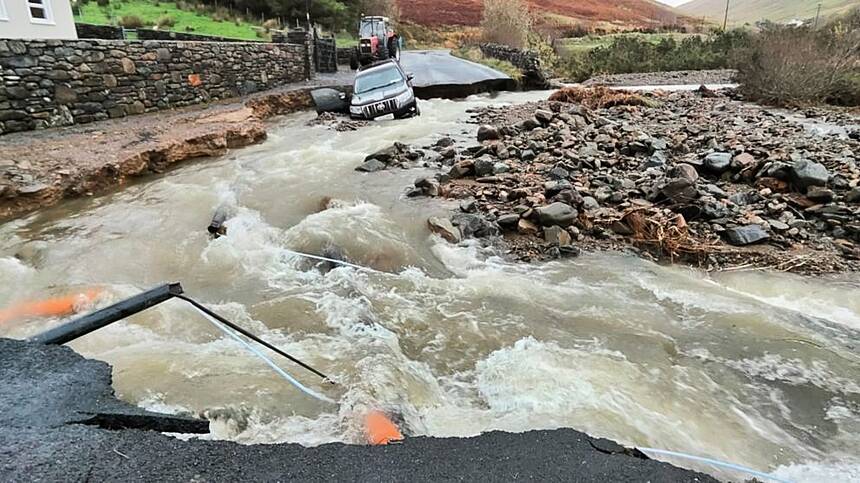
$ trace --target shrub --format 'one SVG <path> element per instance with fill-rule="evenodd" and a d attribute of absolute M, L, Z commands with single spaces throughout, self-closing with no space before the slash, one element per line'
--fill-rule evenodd
<path fill-rule="evenodd" d="M 531 17 L 526 5 L 520 0 L 485 0 L 483 16 L 481 26 L 483 30 L 483 39 L 487 42 L 502 44 L 517 48 L 524 48 L 528 42 L 528 36 L 531 29 Z"/>
<path fill-rule="evenodd" d="M 172 16 L 166 15 L 162 15 L 157 19 L 156 24 L 159 29 L 169 29 L 175 26 L 176 20 Z"/>
<path fill-rule="evenodd" d="M 144 23 L 141 18 L 135 15 L 122 16 L 118 24 L 124 28 L 131 29 L 138 29 L 143 27 Z"/>
<path fill-rule="evenodd" d="M 280 28 L 280 24 L 278 20 L 276 19 L 270 19 L 263 22 L 262 26 L 263 28 L 267 33 L 271 31 L 271 30 L 275 30 Z"/>
<path fill-rule="evenodd" d="M 777 105 L 816 103 L 826 101 L 848 103 L 859 98 L 857 78 L 860 74 L 860 31 L 854 29 L 828 28 L 816 31 L 806 28 L 774 27 L 761 32 L 749 48 L 744 51 L 738 66 L 742 92 L 750 99 Z"/>
<path fill-rule="evenodd" d="M 100 7 L 108 7 L 110 4 L 110 0 L 97 0 L 97 5 Z"/>
<path fill-rule="evenodd" d="M 575 80 L 581 81 L 597 74 L 614 74 L 665 71 L 714 69 L 733 67 L 737 62 L 738 52 L 748 47 L 751 41 L 751 34 L 743 29 L 715 34 L 711 37 L 691 36 L 679 42 L 668 36 L 655 43 L 640 36 L 620 36 L 615 38 L 611 44 L 584 52 L 570 54 L 562 63 L 563 73 Z"/>
<path fill-rule="evenodd" d="M 582 23 L 578 23 L 574 25 L 566 28 L 562 32 L 561 37 L 566 38 L 582 38 L 586 37 L 591 34 L 591 29 L 586 25 Z"/>

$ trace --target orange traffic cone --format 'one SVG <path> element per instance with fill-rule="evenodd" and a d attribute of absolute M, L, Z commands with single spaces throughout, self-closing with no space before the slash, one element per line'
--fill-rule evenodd
<path fill-rule="evenodd" d="M 371 411 L 366 417 L 366 432 L 369 445 L 386 445 L 393 442 L 402 441 L 404 438 L 397 426 L 381 411 Z"/>
<path fill-rule="evenodd" d="M 38 317 L 55 317 L 69 315 L 76 313 L 81 305 L 91 303 L 102 294 L 102 290 L 97 288 L 93 288 L 80 293 L 65 296 L 46 300 L 21 303 L 7 308 L 0 311 L 0 324 L 4 324 L 19 319 Z"/>

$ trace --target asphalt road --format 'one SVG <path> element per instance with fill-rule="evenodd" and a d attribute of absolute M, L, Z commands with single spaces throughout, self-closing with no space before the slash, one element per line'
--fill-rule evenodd
<path fill-rule="evenodd" d="M 547 481 L 590 481 L 713 482 L 713 478 L 642 457 L 608 440 L 594 438 L 575 430 L 536 431 L 519 434 L 492 432 L 473 438 L 407 438 L 403 444 L 382 447 L 330 444 L 308 449 L 295 444 L 245 445 L 222 441 L 178 440 L 156 431 L 196 430 L 195 420 L 153 414 L 117 400 L 110 385 L 111 368 L 103 362 L 88 360 L 65 347 L 49 347 L 0 338 L 0 481 L 283 481 L 290 480 L 313 481 L 507 481 L 517 479 Z"/>
<path fill-rule="evenodd" d="M 481 92 L 493 91 L 512 90 L 516 88 L 516 83 L 507 75 L 486 66 L 455 57 L 447 51 L 404 51 L 401 55 L 401 64 L 408 73 L 414 74 L 413 85 L 418 96 L 423 98 L 442 97 L 462 97 Z"/>

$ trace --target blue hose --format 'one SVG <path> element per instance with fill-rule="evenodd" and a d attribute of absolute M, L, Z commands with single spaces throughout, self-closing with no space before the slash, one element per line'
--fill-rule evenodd
<path fill-rule="evenodd" d="M 275 371 L 295 387 L 307 395 L 324 402 L 333 404 L 337 404 L 335 401 L 304 386 L 297 380 L 278 366 L 269 358 L 238 335 L 224 326 L 204 312 L 200 311 L 206 319 L 227 335 L 242 344 L 247 350 L 261 359 Z"/>
<path fill-rule="evenodd" d="M 658 454 L 683 458 L 706 463 L 717 466 L 731 469 L 746 473 L 758 477 L 763 478 L 781 483 L 793 483 L 791 482 L 766 473 L 761 472 L 735 464 L 704 457 L 696 456 L 678 452 L 671 451 L 652 448 L 645 448 L 639 447 L 638 449 L 642 451 Z"/>
<path fill-rule="evenodd" d="M 328 261 L 340 265 L 348 266 L 354 268 L 362 270 L 367 270 L 373 272 L 378 272 L 377 270 L 370 268 L 331 258 L 303 253 L 287 249 L 282 249 L 291 254 L 301 257 L 323 261 Z"/>

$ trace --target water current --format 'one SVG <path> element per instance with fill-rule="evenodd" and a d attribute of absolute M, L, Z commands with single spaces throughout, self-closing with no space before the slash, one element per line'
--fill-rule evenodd
<path fill-rule="evenodd" d="M 510 263 L 475 242 L 452 246 L 428 233 L 426 218 L 453 209 L 446 202 L 405 199 L 403 189 L 422 173 L 421 169 L 362 174 L 353 171 L 365 155 L 397 141 L 425 146 L 445 134 L 472 140 L 476 128 L 466 123 L 468 109 L 545 98 L 540 92 L 422 102 L 423 117 L 404 121 L 381 121 L 359 131 L 338 133 L 323 127 L 308 127 L 310 112 L 275 120 L 267 142 L 217 158 L 200 160 L 102 196 L 76 200 L 0 226 L 0 306 L 96 286 L 106 289 L 101 306 L 166 281 L 181 281 L 189 294 L 276 345 L 332 375 L 339 384 L 330 387 L 285 361 L 278 361 L 304 383 L 338 401 L 338 405 L 323 404 L 300 393 L 180 301 L 172 301 L 71 343 L 78 352 L 114 365 L 114 385 L 121 398 L 151 409 L 204 415 L 213 420 L 214 437 L 246 443 L 294 442 L 306 445 L 362 441 L 360 414 L 377 406 L 398 414 L 407 435 L 470 436 L 493 430 L 518 431 L 570 427 L 628 444 L 668 449 L 735 462 L 797 481 L 860 481 L 860 282 L 857 277 L 813 278 L 754 272 L 709 274 L 687 268 L 661 266 L 620 253 L 585 254 L 577 259 L 534 265 Z M 352 261 L 375 271 L 342 267 L 324 273 L 289 250 L 319 253 L 328 245 L 338 246 Z M 204 230 L 216 206 L 229 205 L 228 236 L 212 241 Z M 0 326 L 0 335 L 25 338 L 59 322 L 45 319 Z M 739 477 L 685 461 L 672 461 L 726 478 Z M 337 208 L 319 211 L 324 196 L 344 201 Z"/>

